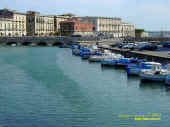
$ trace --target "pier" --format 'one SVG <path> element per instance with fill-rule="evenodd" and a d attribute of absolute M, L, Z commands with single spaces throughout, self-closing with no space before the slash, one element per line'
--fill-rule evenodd
<path fill-rule="evenodd" d="M 143 50 L 145 51 L 139 51 L 127 49 L 123 49 L 115 47 L 110 47 L 108 48 L 100 46 L 101 49 L 107 49 L 113 51 L 111 52 L 119 53 L 127 57 L 136 57 L 149 60 L 149 61 L 153 61 L 158 62 L 165 63 L 165 64 L 170 62 L 170 56 L 169 56 L 167 51 L 149 51 Z"/>

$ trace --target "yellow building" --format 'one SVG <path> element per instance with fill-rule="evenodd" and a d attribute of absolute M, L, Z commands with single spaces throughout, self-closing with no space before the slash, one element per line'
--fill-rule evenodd
<path fill-rule="evenodd" d="M 28 11 L 27 14 L 27 35 L 30 36 L 49 36 L 49 35 L 51 36 L 55 34 L 54 23 L 54 16 L 42 15 L 40 15 L 40 13 L 32 11 Z"/>
<path fill-rule="evenodd" d="M 26 36 L 26 14 L 18 12 L 14 11 L 16 10 L 3 9 L 1 10 L 0 11 L 0 36 Z"/>

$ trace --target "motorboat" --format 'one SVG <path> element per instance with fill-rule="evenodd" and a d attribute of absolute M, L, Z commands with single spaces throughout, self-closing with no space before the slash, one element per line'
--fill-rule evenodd
<path fill-rule="evenodd" d="M 12 47 L 16 47 L 18 45 L 14 43 L 15 44 L 11 44 Z"/>
<path fill-rule="evenodd" d="M 152 62 L 141 62 L 145 60 L 138 60 L 137 63 L 132 63 L 128 64 L 126 68 L 127 72 L 128 75 L 132 75 L 139 76 L 141 69 L 152 69 Z"/>
<path fill-rule="evenodd" d="M 78 56 L 80 55 L 80 50 L 81 46 L 77 44 L 73 44 L 75 45 L 72 45 L 72 54 Z"/>
<path fill-rule="evenodd" d="M 167 76 L 168 76 L 168 72 L 167 69 L 163 69 L 161 64 L 156 62 L 152 62 L 152 68 L 150 69 L 141 69 L 140 74 L 141 81 L 151 81 L 164 82 Z"/>
<path fill-rule="evenodd" d="M 170 64 L 168 64 L 167 67 L 168 71 L 168 75 L 166 77 L 165 81 L 165 85 L 166 85 L 170 86 Z"/>
<path fill-rule="evenodd" d="M 96 53 L 96 55 L 92 55 L 89 57 L 89 61 L 92 62 L 101 62 L 102 59 L 106 58 L 113 57 L 113 55 L 116 55 L 112 53 L 108 50 L 104 50 L 104 53 L 98 52 L 100 53 Z"/>
<path fill-rule="evenodd" d="M 119 60 L 119 59 L 124 58 L 122 55 L 118 54 L 113 54 L 109 56 L 102 59 L 101 61 L 101 65 L 104 66 L 115 66 Z"/>

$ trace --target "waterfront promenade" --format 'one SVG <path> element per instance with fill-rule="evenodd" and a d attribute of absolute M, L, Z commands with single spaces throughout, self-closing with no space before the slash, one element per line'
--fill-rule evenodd
<path fill-rule="evenodd" d="M 115 47 L 106 47 L 108 48 L 101 46 L 100 47 L 100 48 L 105 49 L 107 49 L 117 53 L 120 53 L 128 57 L 135 57 L 142 58 L 153 61 L 164 63 L 169 63 L 170 61 L 170 56 L 168 55 L 168 51 L 150 51 L 146 50 L 142 51 L 138 51 L 126 49 L 123 49 Z"/>

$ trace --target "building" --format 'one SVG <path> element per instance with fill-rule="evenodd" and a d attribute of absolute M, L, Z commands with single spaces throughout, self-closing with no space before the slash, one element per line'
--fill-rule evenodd
<path fill-rule="evenodd" d="M 16 10 L 3 9 L 1 10 L 0 11 L 0 36 L 26 36 L 26 14 L 18 12 L 14 11 Z"/>
<path fill-rule="evenodd" d="M 94 31 L 97 35 L 101 34 L 102 35 L 107 35 L 111 37 L 124 37 L 129 36 L 133 37 L 135 36 L 134 34 L 135 32 L 134 25 L 126 23 L 122 23 L 121 20 L 121 18 L 103 17 L 92 17 L 86 16 L 88 17 L 82 17 L 82 18 L 87 20 L 92 23 L 94 27 Z"/>
<path fill-rule="evenodd" d="M 58 16 L 54 16 L 54 28 L 56 35 L 60 35 L 61 33 L 60 22 L 66 21 L 71 18 L 70 17 L 70 16 L 65 15 L 61 15 L 61 17 L 59 14 Z"/>
<path fill-rule="evenodd" d="M 121 37 L 135 37 L 135 26 L 132 24 L 127 23 L 123 22 L 121 22 L 120 25 L 119 29 L 120 33 L 119 32 L 120 36 Z"/>
<path fill-rule="evenodd" d="M 27 14 L 27 35 L 30 36 L 47 36 L 51 35 L 50 36 L 55 34 L 54 23 L 54 16 L 42 15 L 41 16 L 39 12 L 32 11 L 28 11 Z"/>
<path fill-rule="evenodd" d="M 136 29 L 135 32 L 135 37 L 138 38 L 144 38 L 149 37 L 148 31 L 147 33 L 144 29 Z"/>
<path fill-rule="evenodd" d="M 72 18 L 72 19 L 65 21 L 64 21 L 60 23 L 61 31 L 61 35 L 64 36 L 78 35 L 82 35 L 82 36 L 86 35 L 90 35 L 93 34 L 93 24 L 91 23 L 87 20 L 86 20 L 79 18 Z"/>

